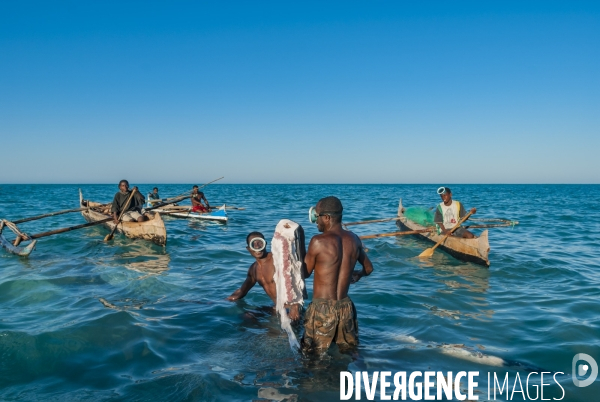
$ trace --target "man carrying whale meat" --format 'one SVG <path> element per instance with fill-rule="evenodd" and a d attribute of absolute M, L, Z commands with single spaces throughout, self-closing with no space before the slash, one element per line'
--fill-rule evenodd
<path fill-rule="evenodd" d="M 449 187 L 440 187 L 437 192 L 441 196 L 442 202 L 438 204 L 434 217 L 434 222 L 439 225 L 443 235 L 446 234 L 457 225 L 458 221 L 464 217 L 467 214 L 463 205 L 459 202 L 452 199 L 452 193 Z M 475 237 L 473 233 L 461 226 L 452 233 L 452 236 L 463 238 L 471 239 Z M 473 208 L 470 212 L 475 213 L 477 209 Z"/>
<path fill-rule="evenodd" d="M 348 296 L 349 285 L 358 281 L 361 277 L 370 275 L 374 268 L 362 246 L 362 242 L 354 233 L 343 229 L 341 224 L 343 208 L 340 199 L 331 196 L 321 199 L 314 208 L 310 209 L 309 216 L 312 223 L 316 223 L 320 233 L 311 239 L 305 259 L 306 267 L 306 279 L 314 272 L 313 299 L 305 313 L 305 330 L 301 347 L 305 351 L 317 351 L 321 353 L 327 350 L 332 342 L 337 343 L 340 349 L 347 349 L 358 345 L 358 330 L 357 315 L 354 304 Z M 357 261 L 363 266 L 362 270 L 354 270 Z"/>
<path fill-rule="evenodd" d="M 141 210 L 145 202 L 144 196 L 139 193 L 137 187 L 133 187 L 136 191 L 128 206 L 125 205 L 131 194 L 129 188 L 129 184 L 127 180 L 121 180 L 119 183 L 119 189 L 120 191 L 115 194 L 111 208 L 112 217 L 117 225 L 121 211 L 126 210 L 122 217 L 122 221 L 127 222 L 139 222 L 148 221 L 148 216 L 141 214 Z"/>
<path fill-rule="evenodd" d="M 277 290 L 274 278 L 275 270 L 273 255 L 271 252 L 267 252 L 266 247 L 267 243 L 262 233 L 258 232 L 251 232 L 246 239 L 247 245 L 246 249 L 256 260 L 249 268 L 246 279 L 240 288 L 235 291 L 227 300 L 232 301 L 238 300 L 246 296 L 250 289 L 258 282 L 263 288 L 265 292 L 271 299 L 275 303 L 277 303 Z M 288 317 L 293 321 L 298 321 L 300 318 L 300 311 L 299 304 L 292 304 L 289 307 Z M 301 232 L 303 237 L 303 230 Z"/>

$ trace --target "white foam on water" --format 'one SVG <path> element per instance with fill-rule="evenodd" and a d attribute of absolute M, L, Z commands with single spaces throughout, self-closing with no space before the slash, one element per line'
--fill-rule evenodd
<path fill-rule="evenodd" d="M 400 342 L 414 344 L 421 343 L 419 340 L 412 336 L 403 334 L 395 335 L 393 339 L 400 341 Z"/>

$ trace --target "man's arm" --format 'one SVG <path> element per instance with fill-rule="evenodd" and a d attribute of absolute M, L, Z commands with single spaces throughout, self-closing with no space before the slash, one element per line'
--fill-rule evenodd
<path fill-rule="evenodd" d="M 137 186 L 133 188 L 136 189 L 136 192 L 129 206 L 134 205 L 135 209 L 140 210 L 144 207 L 145 201 L 145 200 L 144 196 L 138 191 Z"/>
<path fill-rule="evenodd" d="M 311 275 L 315 267 L 316 263 L 316 259 L 318 252 L 319 246 L 318 235 L 312 238 L 309 244 L 308 250 L 305 257 L 303 266 L 304 270 L 304 277 L 307 278 Z"/>
<path fill-rule="evenodd" d="M 115 193 L 111 207 L 111 214 L 115 223 L 118 223 L 118 218 L 117 214 L 118 210 L 117 200 L 117 196 Z"/>
<path fill-rule="evenodd" d="M 201 193 L 201 200 L 204 200 L 205 203 L 207 208 L 210 208 L 209 202 L 207 200 L 204 194 L 205 193 Z"/>
<path fill-rule="evenodd" d="M 351 283 L 355 283 L 359 281 L 361 277 L 370 275 L 373 270 L 373 266 L 364 249 L 361 244 L 361 246 L 359 249 L 359 255 L 357 261 L 362 265 L 363 269 L 359 271 L 359 270 L 354 271 L 352 277 Z"/>
<path fill-rule="evenodd" d="M 438 224 L 443 234 L 444 233 L 445 235 L 446 230 L 443 224 L 443 217 L 438 206 L 437 208 L 436 206 L 436 211 L 434 217 L 434 223 Z"/>
<path fill-rule="evenodd" d="M 242 286 L 230 295 L 226 300 L 233 301 L 238 300 L 246 296 L 248 292 L 256 283 L 256 279 L 254 274 L 254 270 L 255 266 L 253 264 L 248 271 L 247 277 Z"/>

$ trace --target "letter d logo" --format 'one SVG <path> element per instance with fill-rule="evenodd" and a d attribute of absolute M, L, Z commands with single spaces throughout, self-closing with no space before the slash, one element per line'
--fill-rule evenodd
<path fill-rule="evenodd" d="M 598 374 L 598 366 L 595 360 L 589 355 L 582 353 L 580 353 L 575 355 L 572 361 L 572 376 L 574 384 L 578 387 L 586 387 L 593 383 L 596 379 Z M 577 377 L 578 374 L 582 376 L 585 375 L 591 366 L 591 373 L 588 379 L 583 380 L 579 380 Z M 578 371 L 576 371 L 577 367 L 577 361 L 583 360 L 588 363 L 590 367 L 586 365 L 580 366 Z"/>

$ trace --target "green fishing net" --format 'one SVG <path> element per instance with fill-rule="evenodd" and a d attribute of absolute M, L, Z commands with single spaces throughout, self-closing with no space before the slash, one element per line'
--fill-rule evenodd
<path fill-rule="evenodd" d="M 414 207 L 409 207 L 405 208 L 404 215 L 410 220 L 420 225 L 425 227 L 434 226 L 434 218 L 435 210 L 430 210 L 426 207 L 420 207 L 416 206 Z"/>

